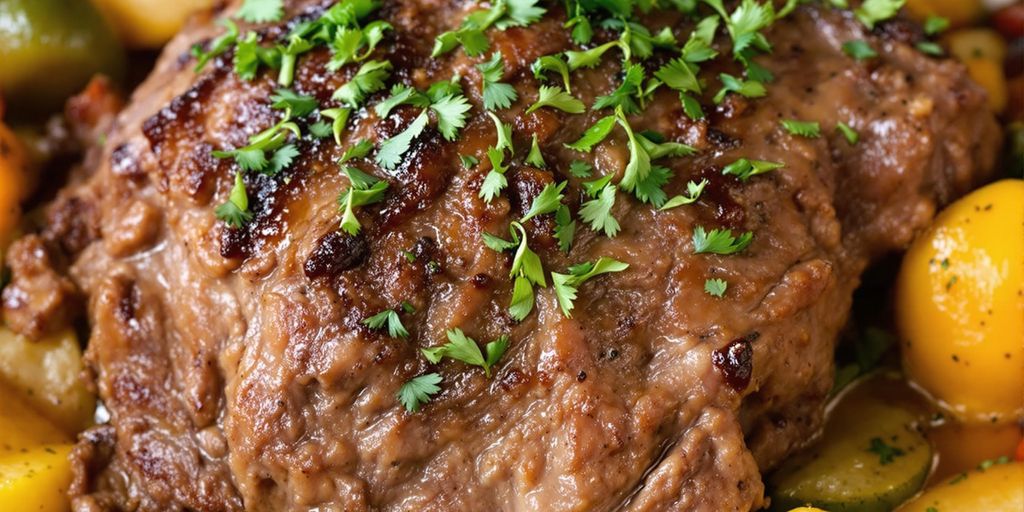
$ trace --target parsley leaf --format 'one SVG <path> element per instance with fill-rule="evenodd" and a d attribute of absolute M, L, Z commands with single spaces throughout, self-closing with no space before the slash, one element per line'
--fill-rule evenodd
<path fill-rule="evenodd" d="M 332 96 L 332 99 L 338 100 L 351 108 L 357 108 L 369 94 L 384 89 L 384 81 L 389 77 L 392 66 L 389 61 L 383 61 L 371 60 L 362 65 L 350 81 L 337 89 Z"/>
<path fill-rule="evenodd" d="M 268 161 L 268 164 L 262 173 L 272 176 L 276 175 L 291 165 L 295 157 L 299 155 L 298 150 L 294 144 L 288 144 L 277 149 Z"/>
<path fill-rule="evenodd" d="M 560 205 L 555 214 L 555 220 L 556 226 L 554 236 L 559 243 L 560 250 L 567 253 L 570 249 L 574 238 L 576 227 L 576 223 L 572 218 L 571 213 L 568 207 L 564 205 Z"/>
<path fill-rule="evenodd" d="M 884 442 L 881 438 L 875 437 L 870 440 L 870 445 L 867 451 L 878 455 L 880 464 L 884 466 L 893 462 L 896 457 L 905 455 L 904 451 L 898 448 L 890 446 Z"/>
<path fill-rule="evenodd" d="M 390 96 L 375 105 L 374 110 L 377 116 L 383 119 L 389 116 L 390 112 L 400 105 L 408 104 L 426 108 L 429 104 L 429 99 L 414 88 L 403 84 L 395 84 L 390 91 Z"/>
<path fill-rule="evenodd" d="M 915 46 L 919 51 L 925 54 L 935 56 L 942 56 L 944 52 L 943 48 L 937 43 L 930 41 L 921 41 L 915 44 Z"/>
<path fill-rule="evenodd" d="M 747 247 L 751 242 L 753 238 L 753 234 L 749 232 L 744 233 L 737 238 L 733 236 L 731 230 L 714 229 L 708 234 L 702 226 L 697 226 L 694 230 L 692 237 L 695 254 L 709 253 L 725 255 L 733 254 L 741 251 Z"/>
<path fill-rule="evenodd" d="M 578 287 L 588 280 L 601 274 L 621 272 L 629 268 L 629 264 L 607 257 L 601 257 L 595 262 L 587 262 L 572 266 L 568 270 L 568 274 L 552 273 L 552 284 L 559 304 L 564 316 L 570 319 L 578 291 Z"/>
<path fill-rule="evenodd" d="M 526 278 L 522 276 L 518 276 L 514 279 L 513 292 L 512 297 L 508 308 L 509 316 L 516 321 L 521 321 L 527 317 L 534 308 L 535 300 L 535 296 L 532 283 Z"/>
<path fill-rule="evenodd" d="M 725 280 L 714 278 L 716 279 L 707 279 L 704 285 L 704 289 L 706 293 L 712 296 L 722 298 L 728 288 L 728 284 Z"/>
<path fill-rule="evenodd" d="M 195 73 L 199 73 L 209 61 L 227 52 L 237 41 L 239 34 L 238 25 L 229 19 L 222 19 L 220 23 L 226 28 L 226 32 L 210 42 L 207 50 L 204 50 L 202 45 L 198 43 L 191 48 L 191 55 L 196 59 L 196 63 L 193 69 Z"/>
<path fill-rule="evenodd" d="M 518 222 L 513 222 L 510 227 L 510 231 L 518 231 L 519 245 L 514 256 L 512 266 L 510 272 L 510 277 L 517 275 L 525 277 L 535 284 L 543 287 L 547 286 L 541 261 L 538 255 L 529 248 L 525 228 Z"/>
<path fill-rule="evenodd" d="M 508 109 L 518 96 L 513 86 L 507 83 L 500 82 L 505 72 L 504 64 L 501 52 L 495 52 L 489 60 L 476 66 L 481 73 L 482 77 L 483 98 L 485 110 Z"/>
<path fill-rule="evenodd" d="M 236 17 L 251 23 L 261 23 L 278 21 L 284 16 L 284 0 L 245 0 L 242 5 L 236 13 Z"/>
<path fill-rule="evenodd" d="M 647 176 L 651 168 L 651 158 L 649 153 L 639 139 L 644 138 L 635 135 L 621 108 L 616 109 L 616 118 L 619 125 L 625 130 L 627 135 L 630 158 L 625 169 L 621 180 L 619 186 L 625 190 L 632 191 L 638 182 L 643 181 Z"/>
<path fill-rule="evenodd" d="M 438 124 L 438 129 L 446 140 L 453 141 L 458 135 L 459 130 L 465 126 L 467 114 L 471 107 L 466 99 L 462 94 L 457 95 L 447 95 L 434 102 L 430 106 L 430 110 L 434 112 L 437 118 Z"/>
<path fill-rule="evenodd" d="M 602 232 L 610 238 L 614 238 L 620 229 L 620 225 L 612 215 L 611 210 L 614 205 L 616 197 L 616 187 L 609 183 L 604 186 L 598 193 L 596 198 L 584 203 L 579 211 L 581 218 L 595 231 Z"/>
<path fill-rule="evenodd" d="M 582 102 L 563 90 L 557 87 L 547 86 L 542 85 L 539 90 L 539 95 L 537 101 L 530 107 L 525 112 L 530 113 L 542 107 L 549 107 L 558 109 L 573 114 L 584 113 L 585 107 Z"/>
<path fill-rule="evenodd" d="M 505 175 L 508 167 L 503 164 L 504 152 L 498 148 L 490 147 L 487 152 L 487 155 L 492 167 L 491 171 L 487 174 L 483 183 L 480 188 L 479 195 L 487 204 L 494 200 L 508 184 Z"/>
<path fill-rule="evenodd" d="M 820 126 L 818 122 L 807 122 L 795 120 L 782 120 L 781 125 L 791 134 L 807 138 L 815 138 L 820 137 Z"/>
<path fill-rule="evenodd" d="M 845 137 L 849 144 L 854 145 L 859 141 L 859 133 L 847 124 L 843 122 L 838 122 L 836 128 Z"/>
<path fill-rule="evenodd" d="M 950 20 L 933 14 L 927 17 L 924 23 L 924 30 L 927 35 L 932 36 L 939 34 L 947 30 L 950 26 Z"/>
<path fill-rule="evenodd" d="M 645 178 L 637 182 L 634 193 L 641 202 L 652 204 L 656 208 L 662 207 L 668 198 L 662 188 L 671 178 L 673 173 L 666 167 L 654 165 L 648 174 Z"/>
<path fill-rule="evenodd" d="M 509 341 L 508 336 L 502 336 L 488 343 L 485 347 L 486 357 L 475 340 L 466 335 L 461 329 L 457 328 L 446 331 L 448 342 L 438 347 L 421 349 L 421 352 L 428 361 L 435 364 L 445 357 L 457 360 L 467 364 L 483 368 L 486 376 L 490 378 L 492 369 L 508 349 Z"/>
<path fill-rule="evenodd" d="M 373 145 L 371 141 L 367 139 L 363 139 L 346 148 L 339 160 L 337 164 L 341 165 L 358 158 L 365 158 L 373 148 Z"/>
<path fill-rule="evenodd" d="M 408 412 L 416 412 L 420 409 L 421 405 L 428 403 L 432 396 L 440 392 L 440 388 L 437 386 L 442 380 L 441 376 L 436 373 L 430 373 L 415 377 L 403 384 L 395 396 Z"/>
<path fill-rule="evenodd" d="M 866 60 L 877 57 L 878 53 L 864 40 L 852 40 L 844 43 L 843 42 L 842 49 L 844 53 L 858 61 Z"/>
<path fill-rule="evenodd" d="M 519 221 L 523 223 L 536 216 L 554 212 L 558 209 L 564 196 L 563 192 L 568 182 L 563 181 L 561 184 L 548 183 L 534 199 L 529 210 L 524 215 Z"/>
<path fill-rule="evenodd" d="M 311 96 L 299 94 L 289 89 L 283 88 L 278 88 L 270 98 L 273 102 L 271 106 L 276 109 L 286 110 L 290 109 L 293 116 L 298 117 L 304 117 L 311 113 L 319 107 L 317 100 Z"/>
<path fill-rule="evenodd" d="M 333 108 L 320 111 L 320 115 L 329 119 L 332 119 L 332 130 L 335 142 L 339 145 L 341 144 L 341 135 L 343 132 L 351 112 L 351 109 L 347 108 Z"/>
<path fill-rule="evenodd" d="M 389 336 L 397 338 L 407 338 L 409 333 L 404 326 L 396 311 L 389 309 L 381 312 L 368 318 L 364 319 L 362 323 L 371 329 L 379 330 L 386 327 Z"/>
<path fill-rule="evenodd" d="M 255 32 L 249 32 L 244 39 L 240 40 L 236 47 L 233 64 L 235 72 L 244 80 L 254 80 L 261 64 L 271 67 L 279 67 L 281 57 L 279 51 L 274 48 L 265 48 L 260 45 Z"/>
<path fill-rule="evenodd" d="M 872 30 L 878 22 L 886 20 L 895 16 L 903 5 L 905 0 L 865 0 L 854 12 L 855 16 L 866 26 Z"/>
<path fill-rule="evenodd" d="M 634 114 L 640 112 L 640 106 L 636 100 L 644 96 L 643 86 L 644 74 L 643 67 L 638 64 L 630 64 L 626 66 L 623 81 L 611 94 L 597 97 L 592 109 L 621 108 L 626 114 Z"/>
<path fill-rule="evenodd" d="M 596 122 L 586 130 L 579 140 L 570 144 L 566 144 L 566 147 L 577 151 L 586 152 L 590 152 L 593 147 L 605 139 L 610 133 L 614 127 L 616 120 L 615 116 L 606 116 Z"/>
<path fill-rule="evenodd" d="M 571 93 L 571 89 L 569 72 L 569 67 L 560 54 L 558 55 L 550 55 L 540 57 L 531 64 L 531 70 L 537 80 L 547 80 L 546 72 L 557 72 L 561 77 L 566 91 Z"/>
<path fill-rule="evenodd" d="M 331 136 L 332 132 L 331 125 L 323 121 L 319 121 L 309 125 L 308 129 L 311 136 L 318 139 L 323 139 Z"/>
<path fill-rule="evenodd" d="M 492 112 L 488 112 L 488 114 L 494 123 L 497 135 L 497 142 L 495 148 L 499 150 L 508 150 L 510 154 L 514 155 L 514 148 L 512 142 L 512 128 L 511 124 L 504 123 Z"/>
<path fill-rule="evenodd" d="M 697 201 L 705 188 L 709 182 L 705 179 L 703 179 L 698 183 L 692 181 L 688 181 L 687 186 L 687 194 L 675 196 L 663 204 L 659 209 L 663 211 L 685 205 L 691 204 Z"/>
<path fill-rule="evenodd" d="M 388 187 L 388 183 L 362 172 L 353 167 L 346 167 L 344 171 L 350 182 L 350 186 L 339 195 L 337 202 L 343 213 L 341 227 L 345 232 L 351 235 L 357 235 L 361 228 L 360 224 L 354 213 L 356 207 L 375 203 L 381 201 Z"/>
<path fill-rule="evenodd" d="M 630 52 L 629 47 L 618 40 L 609 42 L 588 50 L 580 51 L 566 51 L 565 54 L 569 70 L 574 71 L 581 68 L 593 68 L 600 62 L 601 58 L 606 52 L 612 48 L 618 47 L 628 54 Z"/>
<path fill-rule="evenodd" d="M 421 134 L 426 127 L 429 120 L 426 111 L 422 111 L 401 133 L 382 142 L 379 150 L 374 160 L 382 167 L 386 169 L 391 170 L 395 168 L 401 160 L 403 155 L 408 151 L 413 140 Z"/>
<path fill-rule="evenodd" d="M 727 93 L 734 92 L 748 98 L 754 98 L 766 96 L 767 91 L 762 83 L 754 80 L 743 80 L 722 72 L 719 76 L 723 86 L 714 97 L 713 100 L 716 104 L 720 104 L 724 99 Z"/>
<path fill-rule="evenodd" d="M 538 168 L 546 168 L 546 163 L 540 150 L 538 137 L 536 133 L 532 133 L 531 147 L 525 161 L 528 164 Z"/>
<path fill-rule="evenodd" d="M 575 160 L 570 163 L 569 173 L 573 176 L 579 178 L 587 178 L 591 177 L 594 168 L 589 164 L 581 160 Z"/>
<path fill-rule="evenodd" d="M 746 181 L 751 177 L 769 172 L 784 167 L 781 163 L 757 160 L 751 160 L 742 158 L 724 167 L 722 171 L 722 175 L 734 175 L 741 181 Z"/>
<path fill-rule="evenodd" d="M 248 199 L 244 182 L 242 176 L 242 170 L 235 173 L 235 179 L 234 184 L 227 201 L 216 208 L 215 213 L 216 218 L 224 222 L 229 226 L 235 228 L 240 228 L 253 217 L 248 208 Z"/>
<path fill-rule="evenodd" d="M 468 169 L 472 168 L 479 164 L 479 159 L 472 155 L 459 155 L 460 161 L 463 168 Z"/>

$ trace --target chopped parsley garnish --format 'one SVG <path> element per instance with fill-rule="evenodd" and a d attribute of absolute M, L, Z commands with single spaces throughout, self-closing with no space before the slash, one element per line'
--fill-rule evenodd
<path fill-rule="evenodd" d="M 947 30 L 950 26 L 950 20 L 946 18 L 934 15 L 929 15 L 924 22 L 924 30 L 927 35 L 932 36 L 937 35 Z"/>
<path fill-rule="evenodd" d="M 689 204 L 696 202 L 709 182 L 705 179 L 702 179 L 699 183 L 692 181 L 688 181 L 687 186 L 687 195 L 678 195 L 665 202 L 659 209 L 662 210 L 666 210 Z"/>
<path fill-rule="evenodd" d="M 386 328 L 389 336 L 399 338 L 406 338 L 410 335 L 400 320 L 397 312 L 391 309 L 387 309 L 373 316 L 364 319 L 362 323 L 371 329 L 378 330 Z"/>
<path fill-rule="evenodd" d="M 517 321 L 524 319 L 532 310 L 534 303 L 533 285 L 547 287 L 542 264 L 538 255 L 529 248 L 525 229 L 520 222 L 512 222 L 509 228 L 511 236 L 511 241 L 486 233 L 482 234 L 485 245 L 498 252 L 503 252 L 515 249 L 512 265 L 509 276 L 515 280 L 512 300 L 509 310 L 510 316 Z"/>
<path fill-rule="evenodd" d="M 508 184 L 505 174 L 509 168 L 503 163 L 504 157 L 504 152 L 497 148 L 492 147 L 487 149 L 487 155 L 492 167 L 480 188 L 479 195 L 487 204 L 494 200 Z"/>
<path fill-rule="evenodd" d="M 616 119 L 619 125 L 623 128 L 627 135 L 630 158 L 624 171 L 623 176 L 619 184 L 620 187 L 627 191 L 632 191 L 635 187 L 637 183 L 645 179 L 650 172 L 651 164 L 651 157 L 645 148 L 638 140 L 643 137 L 635 135 L 631 126 L 625 116 L 623 111 L 620 107 L 616 112 Z"/>
<path fill-rule="evenodd" d="M 593 68 L 599 63 L 604 54 L 609 50 L 616 47 L 621 49 L 628 55 L 630 52 L 629 46 L 619 40 L 615 40 L 601 45 L 591 49 L 582 51 L 566 51 L 565 54 L 569 70 L 574 71 L 581 68 Z"/>
<path fill-rule="evenodd" d="M 731 230 L 725 229 L 714 229 L 708 233 L 702 226 L 697 226 L 694 230 L 692 237 L 695 254 L 710 253 L 724 255 L 729 255 L 737 253 L 745 249 L 751 242 L 753 238 L 753 232 L 748 232 L 744 233 L 738 237 L 734 237 Z"/>
<path fill-rule="evenodd" d="M 566 91 L 571 93 L 570 72 L 568 65 L 560 55 L 550 55 L 540 57 L 531 64 L 531 70 L 537 80 L 547 80 L 546 72 L 553 72 L 558 73 L 561 77 Z"/>
<path fill-rule="evenodd" d="M 476 66 L 481 73 L 482 77 L 483 98 L 485 109 L 490 110 L 504 109 L 509 108 L 518 97 L 515 88 L 510 84 L 501 82 L 505 69 L 501 52 L 495 52 L 489 60 Z"/>
<path fill-rule="evenodd" d="M 352 79 L 334 92 L 332 99 L 338 100 L 351 108 L 358 108 L 369 94 L 376 92 L 385 88 L 385 81 L 390 75 L 392 64 L 388 61 L 371 60 L 362 65 Z"/>
<path fill-rule="evenodd" d="M 870 29 L 873 29 L 877 23 L 891 18 L 895 16 L 905 3 L 904 0 L 865 0 L 860 6 L 854 10 L 855 16 L 866 26 Z"/>
<path fill-rule="evenodd" d="M 713 279 L 707 279 L 704 285 L 704 289 L 706 293 L 712 296 L 720 298 L 723 297 L 728 287 L 728 283 L 721 279 L 715 278 Z"/>
<path fill-rule="evenodd" d="M 878 54 L 865 40 L 854 40 L 843 43 L 842 48 L 844 53 L 858 61 L 874 58 L 878 56 Z"/>
<path fill-rule="evenodd" d="M 623 81 L 618 87 L 608 95 L 597 97 L 592 109 L 621 108 L 626 114 L 635 114 L 640 112 L 641 107 L 637 100 L 643 101 L 645 95 L 643 86 L 644 70 L 640 64 L 629 64 L 625 66 Z"/>
<path fill-rule="evenodd" d="M 602 232 L 609 237 L 615 237 L 620 229 L 620 225 L 612 215 L 611 211 L 614 205 L 616 197 L 616 189 L 615 185 L 608 183 L 602 187 L 595 195 L 596 197 L 584 203 L 579 211 L 581 217 L 594 231 Z"/>
<path fill-rule="evenodd" d="M 340 166 L 352 160 L 360 158 L 364 158 L 369 154 L 373 147 L 371 140 L 363 139 L 348 147 L 344 151 L 338 162 Z"/>
<path fill-rule="evenodd" d="M 481 351 L 477 342 L 468 336 L 459 328 L 446 331 L 448 342 L 441 346 L 421 349 L 421 352 L 428 361 L 435 364 L 439 363 L 443 357 L 457 360 L 467 364 L 483 368 L 487 377 L 491 378 L 491 371 L 507 350 L 509 343 L 508 336 L 503 335 L 486 344 L 484 351 Z"/>
<path fill-rule="evenodd" d="M 290 110 L 293 116 L 298 117 L 304 117 L 317 110 L 319 106 L 317 100 L 311 96 L 299 94 L 287 88 L 278 88 L 270 98 L 273 102 L 271 106 L 276 109 L 286 110 Z"/>
<path fill-rule="evenodd" d="M 284 16 L 284 0 L 245 0 L 242 5 L 236 13 L 236 17 L 251 23 L 262 23 L 278 21 Z"/>
<path fill-rule="evenodd" d="M 287 111 L 284 119 L 275 125 L 249 138 L 250 144 L 244 147 L 225 151 L 215 150 L 210 153 L 216 158 L 233 158 L 238 166 L 244 171 L 255 171 L 270 175 L 275 175 L 285 168 L 298 153 L 293 146 L 284 146 L 290 134 L 294 134 L 296 138 L 301 136 L 301 132 L 298 126 L 291 120 L 291 112 Z M 274 151 L 285 151 L 279 158 L 272 154 L 269 160 L 266 153 Z"/>
<path fill-rule="evenodd" d="M 309 125 L 309 133 L 313 138 L 322 139 L 331 137 L 332 133 L 332 128 L 330 124 L 322 121 L 319 121 Z"/>
<path fill-rule="evenodd" d="M 896 457 L 905 455 L 904 451 L 898 448 L 890 446 L 884 442 L 881 438 L 875 437 L 870 440 L 870 447 L 866 450 L 879 456 L 879 463 L 884 466 L 893 462 Z"/>
<path fill-rule="evenodd" d="M 937 43 L 930 41 L 921 41 L 915 44 L 915 46 L 918 50 L 925 54 L 933 56 L 942 56 L 944 52 L 943 48 Z"/>
<path fill-rule="evenodd" d="M 470 155 L 459 155 L 460 161 L 463 168 L 468 169 L 472 168 L 479 164 L 479 159 L 474 156 Z"/>
<path fill-rule="evenodd" d="M 238 171 L 235 175 L 234 184 L 229 196 L 228 201 L 218 206 L 215 210 L 215 215 L 217 219 L 222 221 L 230 227 L 235 228 L 240 228 L 253 217 L 248 208 L 248 197 L 242 175 L 242 171 Z"/>
<path fill-rule="evenodd" d="M 790 134 L 807 138 L 815 138 L 820 137 L 820 126 L 818 122 L 809 122 L 794 120 L 782 120 L 781 124 Z"/>
<path fill-rule="evenodd" d="M 494 123 L 497 135 L 497 141 L 495 148 L 502 151 L 507 150 L 510 154 L 514 155 L 515 151 L 512 142 L 512 128 L 511 124 L 502 122 L 494 113 L 488 111 L 488 114 Z"/>
<path fill-rule="evenodd" d="M 350 182 L 350 186 L 339 195 L 337 202 L 342 214 L 341 228 L 347 233 L 354 236 L 359 233 L 361 226 L 353 210 L 357 207 L 372 204 L 381 201 L 388 186 L 387 182 L 367 174 L 353 167 L 345 167 L 344 171 Z"/>
<path fill-rule="evenodd" d="M 568 207 L 563 204 L 559 206 L 555 213 L 555 220 L 556 226 L 554 236 L 559 243 L 559 250 L 567 253 L 571 248 L 575 233 L 576 227 L 576 221 L 572 219 L 571 213 Z"/>
<path fill-rule="evenodd" d="M 673 174 L 670 169 L 662 166 L 652 165 L 650 171 L 646 177 L 637 183 L 634 191 L 635 195 L 641 202 L 648 203 L 659 209 L 667 200 L 667 196 L 661 188 L 666 185 Z"/>
<path fill-rule="evenodd" d="M 512 27 L 526 26 L 540 19 L 547 10 L 537 6 L 538 0 L 497 0 L 490 9 L 477 10 L 467 16 L 458 29 L 442 33 L 436 37 L 432 53 L 433 57 L 449 52 L 461 45 L 468 56 L 476 56 L 481 54 L 489 48 L 489 42 L 484 31 L 493 26 L 501 30 Z"/>
<path fill-rule="evenodd" d="M 280 50 L 273 48 L 265 48 L 260 45 L 255 32 L 249 32 L 244 39 L 240 40 L 237 44 L 233 63 L 235 72 L 244 80 L 253 80 L 256 76 L 260 66 L 279 67 L 281 60 Z"/>
<path fill-rule="evenodd" d="M 191 49 L 191 55 L 196 59 L 196 63 L 193 69 L 197 73 L 201 71 L 209 61 L 227 52 L 236 42 L 239 36 L 239 30 L 237 25 L 231 19 L 221 19 L 220 24 L 225 27 L 228 31 L 209 42 L 209 50 L 204 50 L 202 45 L 198 44 L 194 45 Z"/>
<path fill-rule="evenodd" d="M 859 133 L 847 124 L 843 122 L 838 122 L 836 128 L 844 137 L 851 145 L 855 145 L 859 140 Z"/>
<path fill-rule="evenodd" d="M 335 142 L 339 145 L 341 144 L 341 136 L 344 130 L 346 124 L 350 116 L 351 109 L 347 108 L 333 108 L 319 111 L 321 116 L 332 120 L 331 127 Z"/>
<path fill-rule="evenodd" d="M 417 412 L 422 405 L 430 401 L 432 396 L 440 392 L 438 385 L 442 380 L 441 376 L 436 373 L 430 373 L 415 377 L 403 384 L 395 396 L 408 412 Z"/>
<path fill-rule="evenodd" d="M 568 113 L 575 114 L 583 113 L 585 110 L 585 105 L 579 100 L 560 88 L 551 86 L 546 86 L 542 85 L 539 89 L 537 101 L 530 107 L 525 112 L 530 113 L 542 107 L 551 107 Z"/>
<path fill-rule="evenodd" d="M 784 165 L 780 163 L 758 160 L 751 160 L 742 158 L 722 168 L 722 174 L 727 175 L 734 175 L 741 181 L 745 181 L 754 176 L 762 174 L 784 167 Z"/>
<path fill-rule="evenodd" d="M 539 145 L 538 137 L 536 133 L 533 133 L 531 143 L 531 147 L 525 161 L 528 164 L 538 168 L 546 168 L 546 162 L 545 162 L 541 151 Z"/>
<path fill-rule="evenodd" d="M 579 178 L 588 178 L 592 176 L 593 171 L 593 167 L 585 161 L 579 160 L 575 160 L 570 163 L 569 171 L 572 176 Z"/>
<path fill-rule="evenodd" d="M 576 142 L 569 144 L 565 146 L 576 151 L 586 152 L 590 152 L 594 146 L 601 142 L 610 134 L 616 123 L 616 116 L 608 116 L 599 120 L 586 130 L 582 136 Z"/>
<path fill-rule="evenodd" d="M 767 93 L 767 91 L 761 82 L 753 80 L 743 80 L 722 72 L 719 76 L 723 86 L 714 97 L 713 101 L 717 104 L 721 103 L 729 92 L 733 92 L 739 94 L 744 97 L 751 98 L 764 97 Z"/>
<path fill-rule="evenodd" d="M 559 207 L 564 196 L 563 192 L 568 182 L 563 181 L 561 184 L 548 183 L 534 199 L 529 210 L 524 215 L 519 221 L 524 223 L 536 216 L 555 212 Z"/>
<path fill-rule="evenodd" d="M 413 140 L 421 134 L 430 120 L 425 109 L 401 132 L 397 135 L 388 139 L 381 143 L 380 148 L 374 160 L 382 167 L 390 170 L 395 168 L 402 159 L 402 157 L 408 150 Z"/>
<path fill-rule="evenodd" d="M 553 287 L 560 307 L 565 317 L 571 318 L 571 312 L 574 308 L 574 302 L 577 297 L 578 287 L 588 280 L 602 274 L 620 272 L 628 269 L 629 264 L 607 257 L 601 257 L 595 262 L 586 262 L 569 267 L 567 274 L 551 273 Z"/>

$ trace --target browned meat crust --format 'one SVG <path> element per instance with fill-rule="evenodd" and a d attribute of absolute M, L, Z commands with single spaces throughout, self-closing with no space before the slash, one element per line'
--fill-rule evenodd
<path fill-rule="evenodd" d="M 572 320 L 561 316 L 551 289 L 539 290 L 537 310 L 520 324 L 508 318 L 510 259 L 483 246 L 481 232 L 502 233 L 546 182 L 569 179 L 569 202 L 580 204 L 580 182 L 565 171 L 577 154 L 562 148 L 604 113 L 571 116 L 546 109 L 525 115 L 538 87 L 527 66 L 537 57 L 569 48 L 557 15 L 525 28 L 490 33 L 494 47 L 501 50 L 521 99 L 501 116 L 513 123 L 517 147 L 528 147 L 530 133 L 537 133 L 551 171 L 513 166 L 508 195 L 486 205 L 477 195 L 485 171 L 460 167 L 457 154 L 481 154 L 496 139 L 491 123 L 477 108 L 458 142 L 448 143 L 429 128 L 393 173 L 360 163 L 361 168 L 392 183 L 386 202 L 362 209 L 363 238 L 338 237 L 335 198 L 346 182 L 333 162 L 341 152 L 330 142 L 301 142 L 298 162 L 279 178 L 253 177 L 248 184 L 256 219 L 243 231 L 226 230 L 212 215 L 231 189 L 232 163 L 211 157 L 210 149 L 235 147 L 277 119 L 268 104 L 274 77 L 242 82 L 223 58 L 195 77 L 187 49 L 218 32 L 205 22 L 177 37 L 121 117 L 90 180 L 65 190 L 59 203 L 79 202 L 94 240 L 70 252 L 70 278 L 88 294 L 92 333 L 87 355 L 112 421 L 84 435 L 76 453 L 75 507 L 79 510 L 632 510 L 750 510 L 763 505 L 761 473 L 815 432 L 831 381 L 834 344 L 862 270 L 874 256 L 904 247 L 940 206 L 987 176 L 1000 135 L 979 91 L 955 63 L 925 58 L 883 28 L 870 35 L 848 14 L 805 6 L 770 30 L 775 52 L 762 62 L 778 78 L 762 101 L 731 97 L 702 124 L 688 121 L 672 91 L 660 91 L 634 125 L 698 147 L 699 155 L 670 160 L 672 196 L 690 179 L 706 176 L 711 182 L 698 204 L 661 212 L 621 195 L 614 209 L 623 231 L 611 240 L 583 228 L 568 256 L 556 250 L 548 218 L 529 226 L 548 270 L 608 255 L 631 264 L 630 269 L 585 284 Z M 454 26 L 471 3 L 436 0 L 386 1 L 381 14 L 397 27 L 378 51 L 394 62 L 396 79 L 421 87 L 459 72 L 471 101 L 480 104 L 480 73 L 461 51 L 430 60 L 432 36 Z M 513 341 L 493 380 L 459 362 L 429 366 L 416 351 L 440 343 L 451 326 L 484 340 L 508 333 Z M 756 234 L 750 249 L 733 256 L 693 255 L 691 233 L 696 225 L 751 230 Z M 330 95 L 354 70 L 328 74 L 323 49 L 302 58 L 295 88 L 331 106 Z M 429 369 L 444 374 L 444 390 L 418 414 L 407 413 L 394 398 L 401 383 Z M 410 340 L 392 339 L 362 327 L 361 319 L 407 300 L 417 311 L 406 317 Z M 386 137 L 410 121 L 410 111 L 401 108 L 386 120 L 361 111 L 346 139 Z M 574 77 L 574 92 L 587 104 L 616 87 L 617 64 L 610 63 Z M 784 168 L 742 183 L 719 172 L 739 156 L 784 162 Z M 628 154 L 623 135 L 617 132 L 591 156 L 598 170 L 622 169 Z M 869 37 L 882 55 L 871 63 L 854 63 L 839 50 L 843 41 Z M 818 139 L 792 138 L 778 127 L 782 118 L 819 120 L 825 129 Z M 18 257 L 12 294 L 31 283 L 43 261 Z M 840 120 L 854 125 L 863 140 L 854 147 L 830 130 Z M 731 286 L 722 300 L 703 293 L 704 280 L 725 277 Z M 290 1 L 289 15 L 313 16 L 327 1 Z"/>

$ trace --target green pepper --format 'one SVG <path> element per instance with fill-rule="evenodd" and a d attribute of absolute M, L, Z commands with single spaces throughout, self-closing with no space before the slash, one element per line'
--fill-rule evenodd
<path fill-rule="evenodd" d="M 117 81 L 123 77 L 125 66 L 124 51 L 111 27 L 89 0 L 0 0 L 0 91 L 11 114 L 21 119 L 48 114 L 60 109 L 67 98 L 82 89 L 95 73 L 102 73 Z"/>

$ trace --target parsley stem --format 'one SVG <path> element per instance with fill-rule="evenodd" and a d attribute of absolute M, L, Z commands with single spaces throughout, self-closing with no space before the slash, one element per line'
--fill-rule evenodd
<path fill-rule="evenodd" d="M 297 55 L 291 54 L 284 54 L 281 58 L 281 67 L 278 79 L 278 83 L 286 87 L 290 86 L 292 83 L 297 59 Z"/>

